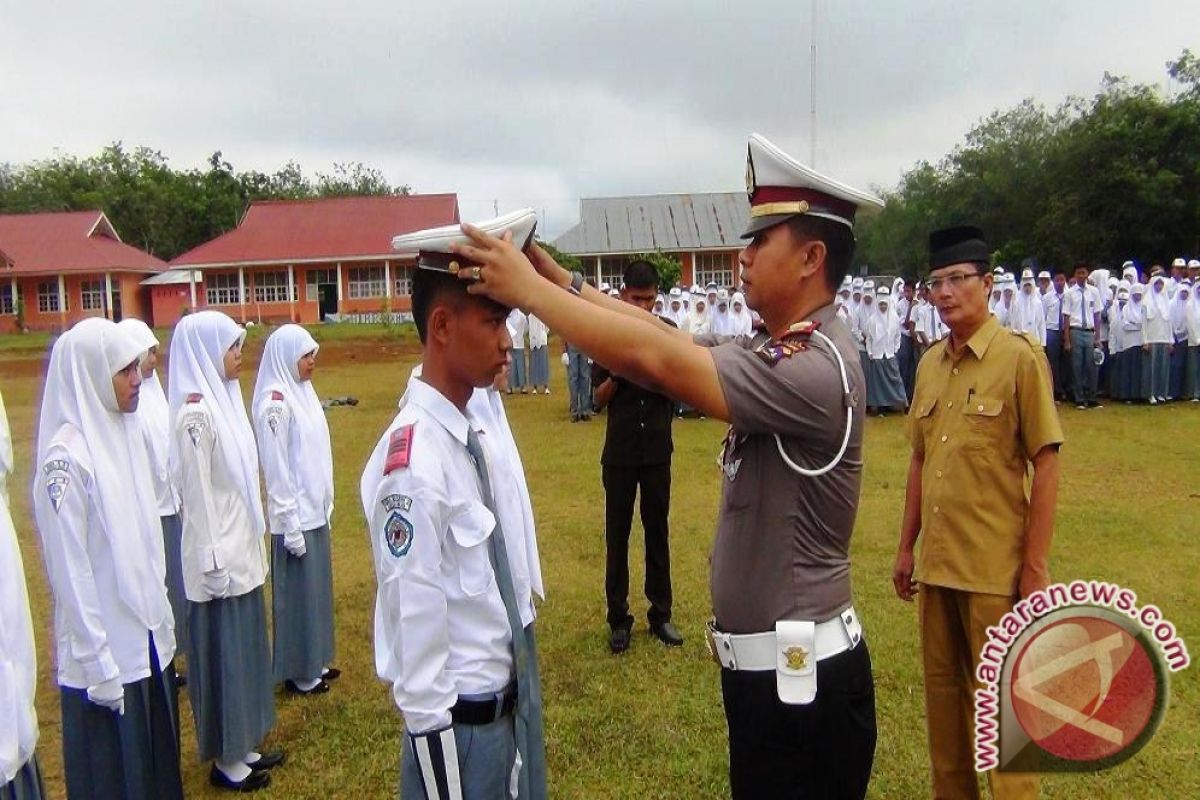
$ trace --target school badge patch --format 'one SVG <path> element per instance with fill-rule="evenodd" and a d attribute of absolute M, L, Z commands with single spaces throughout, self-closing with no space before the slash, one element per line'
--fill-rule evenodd
<path fill-rule="evenodd" d="M 411 546 L 414 530 L 412 523 L 403 514 L 411 509 L 412 499 L 406 495 L 398 494 L 392 494 L 383 498 L 381 503 L 386 511 L 390 512 L 384 525 L 383 534 L 390 551 L 394 557 L 399 558 L 407 554 Z"/>
<path fill-rule="evenodd" d="M 70 479 L 67 473 L 69 464 L 66 460 L 56 459 L 45 463 L 42 468 L 46 477 L 45 486 L 48 498 L 54 511 L 58 513 L 70 483 Z"/>
<path fill-rule="evenodd" d="M 199 413 L 195 413 L 186 415 L 183 420 L 185 429 L 194 446 L 198 446 L 199 440 L 205 428 L 205 418 L 203 414 Z"/>
<path fill-rule="evenodd" d="M 282 408 L 277 406 L 273 406 L 266 411 L 266 419 L 269 427 L 273 435 L 277 435 L 278 427 L 282 414 Z"/>

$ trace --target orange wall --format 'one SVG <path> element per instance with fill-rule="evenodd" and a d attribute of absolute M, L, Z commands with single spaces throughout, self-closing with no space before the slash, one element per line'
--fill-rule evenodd
<path fill-rule="evenodd" d="M 67 312 L 39 313 L 37 291 L 39 283 L 46 282 L 57 284 L 57 276 L 35 276 L 18 278 L 21 296 L 24 302 L 25 326 L 30 330 L 42 331 L 68 328 L 77 321 L 89 317 L 104 316 L 104 309 L 84 310 L 82 306 L 82 283 L 93 280 L 104 282 L 104 273 L 65 275 L 64 289 L 67 300 Z M 139 273 L 111 273 L 114 302 L 119 294 L 121 316 L 143 318 L 149 310 L 147 299 L 147 288 L 139 285 L 148 275 Z M 16 330 L 16 315 L 0 315 L 0 331 L 11 332 Z M 6 283 L 12 281 L 10 277 L 0 278 Z"/>

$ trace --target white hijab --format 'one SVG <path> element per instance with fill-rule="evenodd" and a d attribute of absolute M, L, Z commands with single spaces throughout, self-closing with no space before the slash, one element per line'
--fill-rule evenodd
<path fill-rule="evenodd" d="M 1122 319 L 1123 323 L 1132 327 L 1141 327 L 1145 321 L 1145 285 L 1136 282 L 1131 287 L 1129 300 L 1122 312 Z"/>
<path fill-rule="evenodd" d="M 743 335 L 750 335 L 753 329 L 753 322 L 751 314 L 746 306 L 745 297 L 741 292 L 735 292 L 732 296 L 730 305 L 729 318 L 732 334 L 736 336 Z"/>
<path fill-rule="evenodd" d="M 1192 286 L 1181 284 L 1171 301 L 1170 310 L 1170 319 L 1172 331 L 1178 340 L 1187 336 L 1187 314 L 1188 308 L 1191 304 Z M 1188 296 L 1186 300 L 1182 295 L 1186 292 Z"/>
<path fill-rule="evenodd" d="M 1146 308 L 1146 320 L 1158 319 L 1169 320 L 1170 316 L 1170 298 L 1166 288 L 1166 280 L 1160 276 L 1156 276 L 1151 282 L 1148 294 L 1143 301 Z M 1161 284 L 1162 288 L 1157 290 L 1155 284 Z"/>
<path fill-rule="evenodd" d="M 144 377 L 140 389 L 140 396 L 137 414 L 146 429 L 152 452 L 152 467 L 158 476 L 160 485 L 168 483 L 168 466 L 170 431 L 170 418 L 168 402 L 157 369 L 148 377 Z M 151 348 L 159 346 L 159 341 L 146 323 L 134 318 L 125 318 L 117 326 L 132 337 L 142 349 L 143 358 Z"/>
<path fill-rule="evenodd" d="M 327 419 L 311 380 L 299 381 L 298 362 L 302 356 L 317 351 L 320 347 L 307 330 L 296 324 L 285 324 L 274 332 L 267 340 L 259 367 L 253 398 L 254 416 L 260 417 L 271 398 L 271 391 L 281 391 L 291 412 L 294 425 L 298 434 L 299 452 L 292 454 L 290 467 L 299 470 L 305 486 L 316 496 L 323 496 L 330 505 L 333 499 L 333 470 L 330 437 Z"/>
<path fill-rule="evenodd" d="M 143 347 L 113 322 L 99 317 L 83 320 L 56 341 L 52 351 L 43 394 L 37 440 L 37 465 L 42 465 L 59 430 L 68 424 L 81 434 L 91 462 L 100 523 L 109 542 L 120 598 L 146 628 L 156 630 L 171 613 L 165 590 L 165 559 L 161 526 L 154 494 L 148 456 L 137 417 L 120 411 L 111 378 L 140 357 Z M 35 509 L 40 523 L 52 511 L 47 505 L 39 475 L 35 475 L 34 492 Z M 43 531 L 52 530 L 50 525 L 41 525 Z"/>
<path fill-rule="evenodd" d="M 171 420 L 175 421 L 191 393 L 201 393 L 211 410 L 217 447 L 225 454 L 225 458 L 214 460 L 214 464 L 226 464 L 233 473 L 230 482 L 240 488 L 258 535 L 266 531 L 260 491 L 257 448 L 238 381 L 225 379 L 223 359 L 230 347 L 245 338 L 245 332 L 230 317 L 218 311 L 201 311 L 184 316 L 175 328 L 171 343 L 169 363 L 169 407 Z M 177 482 L 181 480 L 177 437 L 172 435 L 169 458 L 172 475 Z"/>

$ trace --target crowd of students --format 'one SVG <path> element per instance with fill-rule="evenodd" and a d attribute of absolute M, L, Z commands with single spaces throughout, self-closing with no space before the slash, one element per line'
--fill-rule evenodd
<path fill-rule="evenodd" d="M 184 317 L 172 333 L 167 393 L 157 373 L 158 340 L 140 320 L 85 319 L 55 340 L 51 351 L 37 431 L 33 504 L 53 598 L 66 794 L 73 798 L 181 798 L 178 688 L 187 684 L 200 760 L 211 761 L 210 783 L 243 792 L 264 787 L 285 755 L 256 750 L 275 723 L 274 685 L 302 695 L 326 692 L 339 671 L 331 665 L 334 653 L 330 540 L 333 488 L 330 440 L 323 410 L 311 383 L 318 345 L 301 326 L 285 324 L 268 338 L 249 411 L 239 385 L 245 331 L 225 314 L 204 310 Z M 4 708 L 14 709 L 16 725 L 0 738 L 3 797 L 38 798 L 44 793 L 36 759 L 35 658 L 19 553 L 4 557 L 0 636 L 11 645 L 1 660 Z M 17 543 L 5 502 L 0 519 L 3 548 L 15 551 Z M 0 484 L 11 467 L 11 443 L 5 419 L 0 475 Z M 272 576 L 273 636 L 268 637 L 263 585 Z M 187 678 L 174 671 L 179 654 L 186 654 Z M 273 533 L 269 557 L 262 535 Z"/>

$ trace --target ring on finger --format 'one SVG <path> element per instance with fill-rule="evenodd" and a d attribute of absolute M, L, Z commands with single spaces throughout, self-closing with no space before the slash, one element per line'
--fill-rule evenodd
<path fill-rule="evenodd" d="M 473 278 L 478 281 L 481 277 L 481 268 L 477 266 L 473 268 Z"/>

